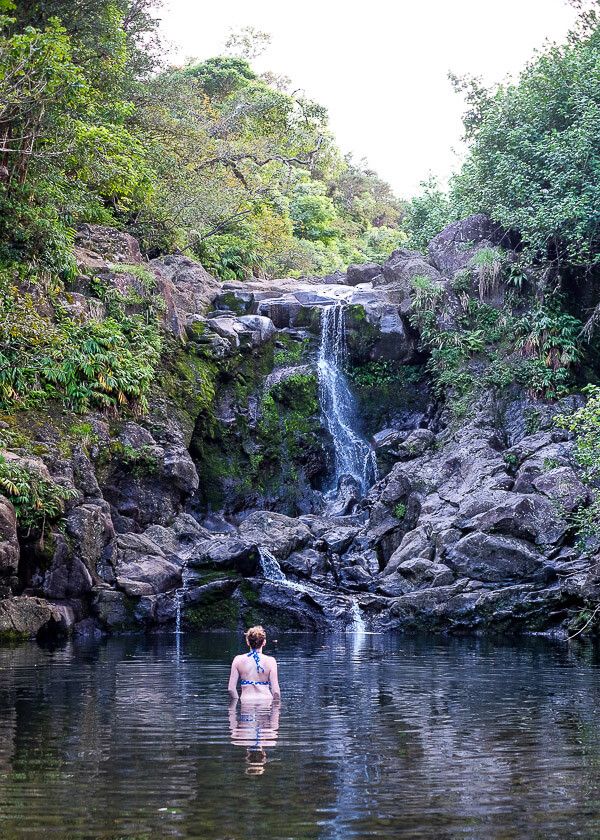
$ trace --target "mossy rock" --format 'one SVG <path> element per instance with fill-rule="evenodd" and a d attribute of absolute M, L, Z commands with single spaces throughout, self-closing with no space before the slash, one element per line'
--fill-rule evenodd
<path fill-rule="evenodd" d="M 366 362 L 370 357 L 371 352 L 382 337 L 379 329 L 368 321 L 364 307 L 353 303 L 344 310 L 347 346 L 350 359 L 355 363 Z"/>
<path fill-rule="evenodd" d="M 223 309 L 227 309 L 239 316 L 247 313 L 249 308 L 249 304 L 245 302 L 237 297 L 234 292 L 228 291 L 230 292 L 224 292 L 219 295 L 217 299 L 217 307 Z"/>

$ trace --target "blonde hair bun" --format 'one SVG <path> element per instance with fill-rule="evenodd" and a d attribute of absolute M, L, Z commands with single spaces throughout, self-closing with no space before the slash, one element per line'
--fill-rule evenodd
<path fill-rule="evenodd" d="M 261 625 L 257 625 L 250 628 L 246 631 L 245 636 L 247 643 L 254 649 L 262 647 L 266 641 L 266 633 L 264 629 Z"/>

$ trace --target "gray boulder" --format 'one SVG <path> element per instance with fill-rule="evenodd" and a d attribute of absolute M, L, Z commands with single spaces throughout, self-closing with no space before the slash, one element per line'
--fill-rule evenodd
<path fill-rule="evenodd" d="M 310 578 L 324 575 L 326 571 L 326 567 L 324 555 L 320 552 L 310 548 L 306 548 L 299 551 L 293 552 L 281 563 L 282 568 L 286 575 L 290 573 L 299 577 Z"/>
<path fill-rule="evenodd" d="M 199 488 L 199 477 L 194 463 L 187 449 L 181 444 L 174 444 L 164 449 L 163 468 L 165 478 L 170 479 L 179 490 L 186 494 L 190 494 Z"/>
<path fill-rule="evenodd" d="M 176 555 L 182 562 L 190 557 L 198 544 L 211 538 L 210 532 L 204 528 L 189 514 L 181 513 L 170 526 L 152 525 L 145 530 L 144 534 L 161 548 L 166 556 Z"/>
<path fill-rule="evenodd" d="M 69 513 L 66 519 L 66 531 L 70 539 L 73 554 L 82 562 L 93 577 L 97 575 L 97 565 L 103 556 L 105 550 L 115 537 L 115 532 L 111 518 L 109 505 L 103 500 L 95 500 L 73 508 Z"/>
<path fill-rule="evenodd" d="M 186 324 L 190 315 L 206 313 L 221 291 L 221 284 L 206 271 L 201 264 L 182 255 L 170 255 L 151 261 L 150 266 L 157 279 L 157 289 L 166 303 L 165 319 L 171 330 L 178 335 L 184 336 Z"/>
<path fill-rule="evenodd" d="M 256 542 L 242 534 L 242 537 L 232 536 L 219 536 L 199 543 L 189 557 L 189 565 L 198 568 L 207 567 L 222 570 L 234 570 L 245 576 L 252 576 L 257 573 L 259 565 L 259 555 Z"/>
<path fill-rule="evenodd" d="M 272 338 L 276 331 L 275 326 L 271 320 L 265 316 L 255 315 L 242 315 L 238 320 L 248 329 L 258 335 L 253 344 L 258 345 L 264 343 Z"/>
<path fill-rule="evenodd" d="M 397 568 L 395 574 L 389 575 L 379 584 L 378 589 L 384 594 L 392 597 L 396 597 L 421 588 L 431 588 L 451 585 L 455 579 L 455 574 L 447 565 L 434 562 L 424 557 L 416 557 L 403 561 Z"/>
<path fill-rule="evenodd" d="M 17 597 L 11 597 L 0 600 L 0 639 L 11 640 L 34 638 L 43 633 L 66 631 L 72 624 L 74 619 L 72 611 L 68 609 L 63 610 L 41 598 L 21 595 Z"/>
<path fill-rule="evenodd" d="M 533 550 L 531 545 L 518 538 L 475 532 L 467 535 L 457 542 L 446 554 L 446 564 L 459 575 L 483 581 L 497 582 L 522 580 L 538 576 L 543 572 L 544 562 L 542 556 Z"/>
<path fill-rule="evenodd" d="M 429 535 L 424 528 L 419 527 L 405 534 L 400 545 L 392 555 L 382 573 L 383 577 L 391 574 L 397 570 L 405 561 L 409 561 L 418 557 L 433 561 L 434 548 L 431 543 Z"/>
<path fill-rule="evenodd" d="M 335 498 L 328 508 L 328 512 L 331 516 L 340 517 L 352 514 L 361 498 L 361 490 L 359 482 L 352 475 L 342 475 L 338 481 L 337 490 Z"/>
<path fill-rule="evenodd" d="M 555 505 L 543 496 L 519 494 L 501 490 L 476 492 L 461 503 L 455 522 L 456 527 L 466 530 L 477 530 L 485 532 L 497 532 L 531 541 L 539 545 L 551 545 L 560 541 L 568 527 L 567 522 L 559 514 Z"/>
<path fill-rule="evenodd" d="M 239 528 L 240 535 L 244 540 L 259 546 L 263 546 L 273 553 L 278 560 L 284 560 L 293 552 L 307 545 L 311 538 L 311 533 L 308 527 L 298 520 L 270 511 L 256 511 L 248 516 L 241 524 Z"/>
<path fill-rule="evenodd" d="M 94 268 L 103 267 L 106 261 L 114 263 L 140 265 L 144 260 L 137 240 L 129 234 L 117 230 L 111 227 L 94 224 L 84 224 L 78 230 L 75 236 L 75 253 L 78 264 L 86 268 Z"/>
<path fill-rule="evenodd" d="M 52 535 L 56 546 L 50 566 L 44 573 L 40 588 L 45 597 L 61 599 L 76 598 L 82 597 L 91 590 L 93 583 L 92 574 L 80 556 L 73 553 L 72 547 L 61 533 L 56 533 Z"/>
<path fill-rule="evenodd" d="M 400 303 L 409 299 L 412 291 L 412 280 L 416 277 L 425 277 L 432 281 L 437 282 L 441 280 L 440 272 L 424 259 L 423 255 L 419 252 L 403 249 L 399 249 L 394 251 L 388 260 L 383 264 L 381 276 L 374 279 L 373 283 L 374 289 L 383 287 L 390 291 L 395 291 L 394 302 Z"/>
<path fill-rule="evenodd" d="M 561 510 L 570 513 L 579 507 L 588 503 L 590 499 L 590 489 L 583 484 L 571 467 L 561 466 L 543 473 L 533 479 L 533 485 L 536 490 L 558 504 Z"/>
<path fill-rule="evenodd" d="M 450 224 L 432 239 L 428 247 L 429 260 L 445 276 L 452 277 L 457 271 L 467 267 L 477 251 L 484 247 L 491 247 L 500 243 L 503 237 L 503 233 L 500 227 L 483 214 L 474 214 L 462 220 Z"/>
<path fill-rule="evenodd" d="M 346 281 L 347 285 L 354 286 L 372 281 L 376 277 L 381 274 L 383 268 L 379 264 L 371 262 L 363 264 L 353 264 L 347 267 Z"/>
<path fill-rule="evenodd" d="M 117 585 L 129 595 L 150 595 L 165 591 L 181 585 L 181 567 L 166 556 L 158 545 L 142 534 L 122 534 L 117 537 L 111 561 L 115 572 Z"/>
<path fill-rule="evenodd" d="M 136 602 L 122 592 L 105 588 L 98 588 L 93 591 L 92 602 L 92 611 L 103 627 L 110 631 L 131 629 L 137 623 L 135 614 Z"/>

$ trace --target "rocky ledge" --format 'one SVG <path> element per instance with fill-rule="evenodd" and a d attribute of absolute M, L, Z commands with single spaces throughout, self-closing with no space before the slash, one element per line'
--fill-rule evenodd
<path fill-rule="evenodd" d="M 433 390 L 422 365 L 427 358 L 413 314 L 416 278 L 441 304 L 432 314 L 440 328 L 452 328 L 469 296 L 501 309 L 508 291 L 500 283 L 470 288 L 455 281 L 480 250 L 498 246 L 507 236 L 480 215 L 450 226 L 431 242 L 428 256 L 399 249 L 382 265 L 351 266 L 346 274 L 314 279 L 219 284 L 198 264 L 179 254 L 145 263 L 135 239 L 110 229 L 88 225 L 78 236 L 77 251 L 81 272 L 64 302 L 80 320 L 102 317 L 105 302 L 94 295 L 93 279 L 117 290 L 135 308 L 149 289 L 138 268 L 150 275 L 167 345 L 147 415 L 117 418 L 95 411 L 79 417 L 63 409 L 16 414 L 1 421 L 8 441 L 1 454 L 48 488 L 59 488 L 64 512 L 52 522 L 33 527 L 20 525 L 9 497 L 0 497 L 0 637 L 9 639 L 71 633 L 89 635 L 136 630 L 233 628 L 256 620 L 276 629 L 316 630 L 363 625 L 373 629 L 425 628 L 438 631 L 563 632 L 600 597 L 600 560 L 595 545 L 579 551 L 571 525 L 573 512 L 589 503 L 589 490 L 578 475 L 569 435 L 557 427 L 554 418 L 582 404 L 578 395 L 555 401 L 534 400 L 517 382 L 479 392 L 460 422 L 453 421 L 443 400 Z M 394 365 L 394 370 L 416 372 L 405 388 L 394 391 L 369 428 L 371 391 L 361 423 L 376 450 L 381 477 L 362 499 L 353 480 L 342 477 L 334 503 L 324 497 L 331 468 L 331 445 L 320 421 L 315 365 L 322 307 L 343 301 L 350 364 L 359 372 L 372 362 Z"/>

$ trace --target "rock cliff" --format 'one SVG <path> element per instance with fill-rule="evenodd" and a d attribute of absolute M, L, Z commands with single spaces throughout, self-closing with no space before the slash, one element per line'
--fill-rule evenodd
<path fill-rule="evenodd" d="M 516 285 L 510 236 L 478 215 L 449 226 L 430 243 L 428 255 L 398 249 L 383 265 L 350 266 L 346 275 L 317 279 L 219 283 L 187 256 L 173 255 L 146 262 L 132 236 L 90 224 L 79 232 L 75 248 L 81 272 L 64 292 L 61 305 L 79 324 L 105 316 L 114 294 L 132 311 L 159 310 L 165 345 L 146 413 L 75 412 L 57 406 L 3 416 L 0 427 L 3 457 L 58 500 L 56 516 L 33 523 L 18 521 L 8 490 L 0 499 L 0 638 L 17 638 L 59 633 L 90 634 L 160 628 L 213 629 L 258 621 L 280 629 L 346 627 L 360 619 L 373 629 L 424 628 L 445 631 L 565 631 L 597 600 L 600 565 L 595 545 L 577 548 L 571 514 L 590 501 L 573 459 L 573 441 L 554 419 L 582 404 L 581 396 L 537 392 L 519 375 L 521 360 L 504 313 L 523 318 L 531 304 L 525 290 L 535 284 L 535 272 L 525 272 Z M 339 301 L 343 304 L 350 380 L 359 404 L 358 424 L 375 449 L 380 477 L 363 497 L 350 480 L 340 482 L 334 502 L 326 498 L 333 460 L 332 442 L 321 420 L 316 362 L 322 309 Z M 268 558 L 278 573 L 268 574 Z"/>

